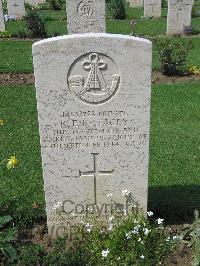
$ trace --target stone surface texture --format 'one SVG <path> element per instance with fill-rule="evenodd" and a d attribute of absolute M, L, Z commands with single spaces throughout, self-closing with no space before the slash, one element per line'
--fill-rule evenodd
<path fill-rule="evenodd" d="M 87 215 L 87 204 L 102 208 L 101 213 L 105 213 L 105 204 L 111 204 L 111 200 L 106 196 L 111 193 L 114 202 L 125 204 L 125 199 L 122 195 L 122 190 L 128 188 L 134 198 L 145 212 L 147 208 L 149 140 L 151 81 L 151 63 L 152 45 L 150 41 L 129 36 L 101 33 L 90 33 L 86 34 L 77 34 L 49 39 L 37 42 L 33 46 L 34 71 L 36 83 L 41 148 L 49 233 L 52 238 L 64 234 L 61 232 Z M 53 207 L 59 202 L 63 202 L 65 214 L 65 220 L 58 218 Z"/>
<path fill-rule="evenodd" d="M 161 0 L 144 0 L 144 17 L 151 18 L 157 18 L 161 17 Z"/>
<path fill-rule="evenodd" d="M 100 32 L 105 32 L 106 30 L 105 13 L 105 0 L 68 0 L 66 5 L 67 11 L 67 24 L 68 34 L 79 33 Z"/>
<path fill-rule="evenodd" d="M 0 31 L 5 31 L 5 26 L 4 19 L 3 8 L 2 1 L 0 0 Z"/>
<path fill-rule="evenodd" d="M 168 5 L 167 25 L 167 34 L 170 35 L 179 34 L 183 34 L 184 32 L 184 28 L 191 25 L 191 18 L 192 8 L 194 1 L 195 0 L 169 0 Z"/>
<path fill-rule="evenodd" d="M 17 19 L 21 19 L 25 14 L 25 11 L 24 0 L 8 0 L 7 5 L 8 11 L 8 15 L 12 15 L 16 16 Z"/>
<path fill-rule="evenodd" d="M 38 6 L 38 5 L 46 2 L 46 0 L 25 0 L 25 3 L 27 3 L 33 6 Z"/>

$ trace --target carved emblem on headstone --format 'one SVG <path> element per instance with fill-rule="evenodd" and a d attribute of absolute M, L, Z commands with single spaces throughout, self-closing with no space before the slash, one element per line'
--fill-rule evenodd
<path fill-rule="evenodd" d="M 92 1 L 84 0 L 85 1 L 81 1 L 78 6 L 77 9 L 78 13 L 80 17 L 81 18 L 85 20 L 89 19 L 93 16 L 94 12 L 94 5 Z"/>
<path fill-rule="evenodd" d="M 71 91 L 75 93 L 77 97 L 87 103 L 96 104 L 104 103 L 110 99 L 114 96 L 119 86 L 120 78 L 118 68 L 115 62 L 109 57 L 105 55 L 97 53 L 91 53 L 80 57 L 73 63 L 68 73 L 68 85 Z"/>

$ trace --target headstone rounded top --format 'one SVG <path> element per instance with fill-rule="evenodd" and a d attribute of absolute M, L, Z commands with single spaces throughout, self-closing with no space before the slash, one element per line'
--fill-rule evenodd
<path fill-rule="evenodd" d="M 152 42 L 146 39 L 132 36 L 119 34 L 100 33 L 84 33 L 82 34 L 77 34 L 67 35 L 55 37 L 50 38 L 42 40 L 39 41 L 34 43 L 32 47 L 33 47 L 33 52 L 37 52 L 37 48 L 39 50 L 41 45 L 43 45 L 47 46 L 47 44 L 51 44 L 50 45 L 55 42 L 63 41 L 67 41 L 71 39 L 83 39 L 83 38 L 87 39 L 87 38 L 91 40 L 92 39 L 99 39 L 99 40 L 103 38 L 104 39 L 118 39 L 130 41 L 135 41 L 135 43 L 146 45 L 152 45 Z"/>

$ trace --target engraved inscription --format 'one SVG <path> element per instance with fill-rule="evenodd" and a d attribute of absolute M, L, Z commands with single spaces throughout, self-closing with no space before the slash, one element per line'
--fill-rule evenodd
<path fill-rule="evenodd" d="M 97 53 L 91 53 L 80 57 L 74 62 L 69 70 L 68 76 L 67 81 L 68 79 L 68 85 L 70 89 L 78 98 L 87 103 L 94 104 L 99 104 L 104 103 L 110 99 L 114 96 L 119 86 L 120 81 L 120 77 L 118 68 L 114 61 L 109 57 L 105 55 Z"/>
<path fill-rule="evenodd" d="M 79 169 L 79 177 L 87 176 L 91 176 L 91 174 L 94 178 L 94 203 L 96 206 L 97 202 L 97 178 L 101 176 L 106 176 L 104 175 L 108 176 L 113 174 L 114 172 L 114 170 L 108 171 L 100 171 L 99 168 L 98 157 L 99 153 L 90 153 L 93 155 L 93 159 L 94 169 L 93 171 L 81 172 Z"/>
<path fill-rule="evenodd" d="M 87 20 L 92 18 L 94 14 L 94 4 L 90 1 L 85 0 L 80 2 L 77 8 L 77 11 L 79 15 L 80 19 L 82 19 L 86 21 L 87 21 Z"/>

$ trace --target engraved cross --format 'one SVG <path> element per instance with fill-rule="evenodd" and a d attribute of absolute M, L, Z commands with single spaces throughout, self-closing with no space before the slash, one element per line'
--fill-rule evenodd
<path fill-rule="evenodd" d="M 94 176 L 94 198 L 95 206 L 97 203 L 97 178 L 101 176 L 105 176 L 112 175 L 114 172 L 114 170 L 108 171 L 100 171 L 99 168 L 99 162 L 98 157 L 99 153 L 91 153 L 93 156 L 93 161 L 94 169 L 93 171 L 81 172 L 79 169 L 79 177 L 86 176 Z"/>

